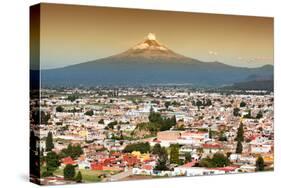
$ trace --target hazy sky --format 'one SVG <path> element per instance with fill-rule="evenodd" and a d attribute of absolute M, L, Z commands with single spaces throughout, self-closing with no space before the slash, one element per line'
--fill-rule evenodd
<path fill-rule="evenodd" d="M 255 67 L 267 64 L 273 64 L 273 18 L 236 16 L 229 16 L 214 14 L 205 14 L 178 12 L 112 8 L 84 6 L 61 5 L 51 4 L 43 4 L 41 7 L 41 22 L 40 59 L 42 68 L 55 68 L 84 62 L 120 53 L 142 41 L 149 32 L 155 33 L 158 41 L 165 45 L 177 53 L 204 61 L 219 61 L 231 65 L 247 67 Z"/>

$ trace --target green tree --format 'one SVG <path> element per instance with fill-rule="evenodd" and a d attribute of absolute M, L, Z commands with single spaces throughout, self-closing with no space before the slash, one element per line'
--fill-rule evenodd
<path fill-rule="evenodd" d="M 66 166 L 63 171 L 65 181 L 66 180 L 74 180 L 75 176 L 75 167 L 73 165 L 69 164 L 67 165 Z"/>
<path fill-rule="evenodd" d="M 159 155 L 161 152 L 161 146 L 158 142 L 157 144 L 155 144 L 152 150 L 152 154 Z"/>
<path fill-rule="evenodd" d="M 231 163 L 230 162 L 227 157 L 223 154 L 219 152 L 218 152 L 214 154 L 212 158 L 206 157 L 208 158 L 204 158 L 199 161 L 199 166 L 204 167 L 210 168 L 223 167 L 227 166 Z"/>
<path fill-rule="evenodd" d="M 242 122 L 241 122 L 238 129 L 236 138 L 235 139 L 236 141 L 240 141 L 243 142 L 244 140 L 244 126 Z"/>
<path fill-rule="evenodd" d="M 199 100 L 196 101 L 196 105 L 198 109 L 199 112 L 201 106 L 203 105 L 203 102 Z"/>
<path fill-rule="evenodd" d="M 209 134 L 209 138 L 212 139 L 212 131 L 210 127 L 208 131 Z"/>
<path fill-rule="evenodd" d="M 170 101 L 166 101 L 165 104 L 164 104 L 167 109 L 168 109 L 171 104 L 171 102 Z"/>
<path fill-rule="evenodd" d="M 108 128 L 113 129 L 115 128 L 113 127 L 119 123 L 116 121 L 112 121 L 114 122 L 110 122 L 107 126 Z"/>
<path fill-rule="evenodd" d="M 227 141 L 227 138 L 223 131 L 221 131 L 219 135 L 219 139 L 217 140 L 222 141 Z"/>
<path fill-rule="evenodd" d="M 74 146 L 73 145 L 72 150 L 71 156 L 74 160 L 75 159 L 79 157 L 83 154 L 83 150 L 80 144 L 78 144 Z"/>
<path fill-rule="evenodd" d="M 60 164 L 59 163 L 59 159 L 58 155 L 54 152 L 48 152 L 46 158 L 46 169 L 49 175 L 53 175 L 51 174 L 58 168 Z"/>
<path fill-rule="evenodd" d="M 212 161 L 216 167 L 224 167 L 229 165 L 230 163 L 228 159 L 223 153 L 218 152 L 216 153 L 215 153 L 212 159 Z"/>
<path fill-rule="evenodd" d="M 152 123 L 156 123 L 161 124 L 163 120 L 160 113 L 156 112 L 155 112 L 151 110 L 149 116 L 149 121 Z"/>
<path fill-rule="evenodd" d="M 179 153 L 179 146 L 178 144 L 174 144 L 170 146 L 170 163 L 173 164 L 180 164 Z"/>
<path fill-rule="evenodd" d="M 176 115 L 172 116 L 171 121 L 173 126 L 175 126 L 177 123 L 176 116 L 174 116 Z"/>
<path fill-rule="evenodd" d="M 57 106 L 56 108 L 56 112 L 63 112 L 64 110 L 65 109 L 61 106 Z"/>
<path fill-rule="evenodd" d="M 207 157 L 208 158 L 202 158 L 199 162 L 199 166 L 202 167 L 210 168 L 214 168 L 215 166 L 213 163 L 211 158 Z"/>
<path fill-rule="evenodd" d="M 242 141 L 238 141 L 237 143 L 236 152 L 237 154 L 241 154 L 243 150 L 243 146 L 241 142 Z"/>
<path fill-rule="evenodd" d="M 170 169 L 167 167 L 168 155 L 166 149 L 163 147 L 162 146 L 160 153 L 158 154 L 158 158 L 155 168 L 154 166 L 154 170 L 163 171 Z"/>
<path fill-rule="evenodd" d="M 52 132 L 48 132 L 48 134 L 46 140 L 46 144 L 45 142 L 46 146 L 46 151 L 50 151 L 54 148 L 53 137 Z"/>
<path fill-rule="evenodd" d="M 92 116 L 93 116 L 94 112 L 93 114 L 93 110 L 89 110 L 85 112 L 85 115 Z"/>
<path fill-rule="evenodd" d="M 245 107 L 246 105 L 247 104 L 243 101 L 240 102 L 240 107 Z"/>
<path fill-rule="evenodd" d="M 104 124 L 104 119 L 101 119 L 97 122 L 100 124 Z"/>
<path fill-rule="evenodd" d="M 233 115 L 236 116 L 240 116 L 240 109 L 238 108 L 234 108 L 233 111 Z"/>
<path fill-rule="evenodd" d="M 259 111 L 256 116 L 256 119 L 259 119 L 263 117 L 263 115 L 262 111 Z"/>
<path fill-rule="evenodd" d="M 67 148 L 61 150 L 61 151 L 59 155 L 60 155 L 60 158 L 69 157 L 69 155 L 72 159 L 76 159 L 84 153 L 82 148 L 81 145 L 77 144 L 79 145 L 74 145 L 74 146 L 71 144 L 69 144 Z"/>
<path fill-rule="evenodd" d="M 204 101 L 204 106 L 211 106 L 212 105 L 212 101 L 210 99 L 206 99 L 206 101 Z"/>
<path fill-rule="evenodd" d="M 186 152 L 185 155 L 185 163 L 191 162 L 192 161 L 192 157 L 190 152 Z"/>
<path fill-rule="evenodd" d="M 79 98 L 79 94 L 77 92 L 75 93 L 67 96 L 69 97 L 67 99 L 71 101 L 72 102 Z"/>
<path fill-rule="evenodd" d="M 138 151 L 142 153 L 146 153 L 150 152 L 150 146 L 148 142 L 144 142 L 146 143 L 135 143 L 127 145 L 124 149 L 123 152 L 128 153 L 130 153 L 134 151 Z"/>
<path fill-rule="evenodd" d="M 82 183 L 82 178 L 83 180 L 81 172 L 79 171 L 76 177 L 75 176 L 75 181 L 78 183 Z"/>
<path fill-rule="evenodd" d="M 264 163 L 264 160 L 262 156 L 259 156 L 256 161 L 256 171 L 264 171 L 264 165 L 265 167 Z"/>

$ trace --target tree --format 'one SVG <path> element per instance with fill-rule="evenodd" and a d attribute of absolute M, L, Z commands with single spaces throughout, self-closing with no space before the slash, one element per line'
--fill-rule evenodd
<path fill-rule="evenodd" d="M 113 129 L 114 129 L 114 125 L 117 125 L 119 123 L 116 121 L 112 121 L 114 122 L 110 122 L 107 126 L 108 128 Z"/>
<path fill-rule="evenodd" d="M 228 159 L 223 153 L 218 152 L 216 153 L 215 153 L 212 159 L 213 164 L 214 162 L 215 167 L 224 167 L 229 165 L 230 163 Z"/>
<path fill-rule="evenodd" d="M 219 139 L 217 140 L 222 141 L 227 141 L 227 138 L 223 131 L 221 131 L 219 135 Z"/>
<path fill-rule="evenodd" d="M 240 109 L 238 108 L 234 108 L 233 111 L 233 115 L 236 116 L 240 116 Z"/>
<path fill-rule="evenodd" d="M 243 146 L 241 142 L 242 141 L 238 141 L 237 143 L 236 152 L 237 154 L 241 154 L 243 150 Z"/>
<path fill-rule="evenodd" d="M 158 142 L 157 144 L 155 144 L 152 150 L 152 154 L 159 155 L 161 152 L 161 146 Z"/>
<path fill-rule="evenodd" d="M 75 167 L 72 165 L 71 164 L 67 164 L 63 171 L 65 181 L 66 180 L 74 180 L 75 174 Z"/>
<path fill-rule="evenodd" d="M 259 119 L 263 117 L 263 115 L 262 111 L 259 111 L 256 116 L 256 119 Z"/>
<path fill-rule="evenodd" d="M 213 163 L 211 158 L 207 157 L 208 158 L 202 158 L 199 162 L 199 166 L 202 167 L 210 168 L 214 168 L 215 166 Z"/>
<path fill-rule="evenodd" d="M 82 175 L 80 171 L 79 171 L 75 179 L 75 180 L 77 183 L 81 183 L 83 178 L 82 179 Z"/>
<path fill-rule="evenodd" d="M 198 109 L 199 112 L 201 106 L 203 105 L 202 101 L 198 100 L 196 101 L 196 105 Z"/>
<path fill-rule="evenodd" d="M 65 109 L 61 106 L 57 106 L 56 108 L 56 112 L 63 112 L 64 110 Z"/>
<path fill-rule="evenodd" d="M 104 124 L 104 119 L 101 119 L 97 122 L 100 124 Z"/>
<path fill-rule="evenodd" d="M 212 105 L 212 101 L 209 99 L 205 99 L 204 97 L 202 105 L 205 106 L 211 106 Z"/>
<path fill-rule="evenodd" d="M 209 158 L 209 157 L 201 159 L 199 163 L 199 166 L 204 167 L 210 168 L 223 167 L 228 166 L 230 163 L 228 159 L 224 154 L 218 152 L 213 155 L 213 158 Z"/>
<path fill-rule="evenodd" d="M 192 161 L 192 157 L 190 152 L 186 152 L 188 153 L 185 153 L 185 163 L 191 162 Z"/>
<path fill-rule="evenodd" d="M 54 147 L 53 139 L 52 132 L 48 132 L 48 134 L 46 140 L 46 144 L 45 142 L 46 146 L 46 151 L 51 151 Z"/>
<path fill-rule="evenodd" d="M 176 122 L 176 118 L 177 117 L 173 116 L 170 118 L 162 118 L 162 120 L 163 121 L 159 122 L 160 126 L 160 131 L 170 130 L 172 127 L 176 125 L 177 121 Z"/>
<path fill-rule="evenodd" d="M 210 127 L 208 133 L 209 131 L 209 139 L 212 139 L 212 131 Z"/>
<path fill-rule="evenodd" d="M 245 107 L 246 105 L 247 104 L 243 101 L 240 102 L 240 107 Z"/>
<path fill-rule="evenodd" d="M 144 142 L 146 143 L 136 143 L 127 145 L 124 149 L 123 152 L 128 153 L 130 153 L 134 151 L 138 151 L 142 153 L 146 153 L 150 152 L 150 146 L 148 142 Z"/>
<path fill-rule="evenodd" d="M 76 145 L 72 146 L 74 145 L 69 144 L 67 148 L 61 150 L 60 154 L 60 158 L 69 157 L 69 155 L 72 159 L 76 159 L 84 153 L 82 148 L 81 145 L 77 144 L 79 145 Z"/>
<path fill-rule="evenodd" d="M 242 122 L 241 122 L 238 129 L 236 138 L 235 139 L 236 141 L 240 141 L 243 142 L 244 140 L 244 126 Z"/>
<path fill-rule="evenodd" d="M 76 93 L 69 95 L 68 96 L 67 100 L 70 100 L 72 102 L 79 98 L 79 96 L 77 92 Z"/>
<path fill-rule="evenodd" d="M 167 167 L 168 155 L 166 149 L 163 147 L 162 147 L 159 154 L 158 153 L 158 158 L 155 168 L 154 166 L 154 170 L 163 171 L 170 169 Z"/>
<path fill-rule="evenodd" d="M 262 156 L 259 156 L 256 161 L 256 171 L 264 171 L 264 160 Z"/>
<path fill-rule="evenodd" d="M 175 114 L 173 117 L 172 115 L 171 122 L 172 126 L 175 126 L 177 123 Z"/>
<path fill-rule="evenodd" d="M 149 116 L 149 121 L 152 123 L 156 123 L 161 124 L 163 120 L 160 113 L 156 112 L 155 112 L 151 110 Z"/>
<path fill-rule="evenodd" d="M 165 104 L 164 104 L 167 109 L 168 109 L 171 104 L 171 102 L 170 101 L 166 101 Z"/>
<path fill-rule="evenodd" d="M 170 163 L 173 164 L 180 164 L 179 155 L 179 146 L 178 144 L 174 144 L 170 146 Z"/>
<path fill-rule="evenodd" d="M 58 155 L 54 152 L 49 152 L 46 157 L 46 169 L 49 175 L 53 175 L 52 174 L 59 166 L 59 159 Z"/>
<path fill-rule="evenodd" d="M 74 146 L 73 145 L 72 150 L 71 156 L 74 160 L 75 159 L 79 157 L 83 154 L 83 150 L 80 144 L 78 144 Z"/>
<path fill-rule="evenodd" d="M 93 116 L 94 112 L 93 114 L 93 110 L 88 110 L 90 111 L 86 111 L 85 114 L 85 115 L 92 116 Z"/>
<path fill-rule="evenodd" d="M 156 112 L 155 112 L 151 110 L 149 116 L 149 125 L 153 125 L 151 126 L 155 129 L 156 127 L 156 132 L 160 130 L 161 131 L 170 130 L 172 126 L 175 126 L 176 124 L 176 117 L 174 116 L 170 118 L 163 118 L 160 113 Z"/>

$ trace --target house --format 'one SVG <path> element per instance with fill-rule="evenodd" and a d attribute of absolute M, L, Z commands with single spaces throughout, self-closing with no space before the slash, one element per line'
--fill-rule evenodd
<path fill-rule="evenodd" d="M 138 163 L 139 163 L 140 160 L 135 156 L 134 156 L 130 154 L 125 154 L 123 157 L 124 163 L 128 166 L 132 166 Z"/>
<path fill-rule="evenodd" d="M 251 153 L 259 154 L 264 153 L 270 153 L 272 150 L 272 145 L 270 144 L 251 144 L 250 149 L 251 149 Z"/>
<path fill-rule="evenodd" d="M 132 173 L 136 175 L 152 175 L 153 173 L 153 165 L 147 164 L 144 165 L 140 168 L 134 168 L 132 169 Z"/>
<path fill-rule="evenodd" d="M 169 147 L 171 145 L 169 144 L 174 144 L 178 143 L 177 141 L 181 136 L 181 132 L 183 131 L 162 131 L 157 133 L 157 140 L 160 141 L 161 146 L 165 147 Z"/>
<path fill-rule="evenodd" d="M 94 162 L 92 163 L 91 164 L 91 170 L 103 170 L 103 164 L 102 163 Z"/>
<path fill-rule="evenodd" d="M 173 176 L 195 176 L 210 175 L 221 174 L 225 174 L 225 171 L 218 169 L 211 169 L 199 167 L 194 167 L 184 166 L 185 165 L 174 168 Z"/>
<path fill-rule="evenodd" d="M 90 169 L 91 167 L 91 163 L 87 160 L 86 159 L 84 156 L 80 156 L 82 157 L 79 157 L 78 162 L 78 168 L 81 169 Z"/>
<path fill-rule="evenodd" d="M 66 158 L 62 158 L 61 161 L 62 166 L 65 166 L 70 164 L 71 165 L 76 165 L 77 163 L 70 157 L 64 157 Z"/>
<path fill-rule="evenodd" d="M 213 154 L 218 152 L 222 152 L 223 150 L 223 148 L 221 144 L 213 143 L 215 144 L 204 144 L 202 145 L 203 151 L 203 153 L 208 154 Z"/>

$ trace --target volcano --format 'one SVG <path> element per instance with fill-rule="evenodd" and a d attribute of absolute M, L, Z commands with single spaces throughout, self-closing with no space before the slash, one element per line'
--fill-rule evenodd
<path fill-rule="evenodd" d="M 143 42 L 138 43 L 138 44 L 126 51 L 122 53 L 115 56 L 115 58 L 143 58 L 154 59 L 152 58 L 159 59 L 167 59 L 165 58 L 172 59 L 184 59 L 185 57 L 174 52 L 158 41 L 157 42 L 155 34 L 151 33 L 149 33 Z"/>
<path fill-rule="evenodd" d="M 251 75 L 258 75 L 261 77 L 273 77 L 273 65 L 267 65 L 256 68 L 250 68 L 230 66 L 220 62 L 205 62 L 178 54 L 158 41 L 155 34 L 149 33 L 142 42 L 138 43 L 134 46 L 119 54 L 100 59 L 82 63 L 61 68 L 44 70 L 41 71 L 41 83 L 42 87 L 48 87 L 69 86 L 73 87 L 82 86 L 138 86 L 161 85 L 189 85 L 195 87 L 219 87 L 239 82 L 245 81 Z"/>

